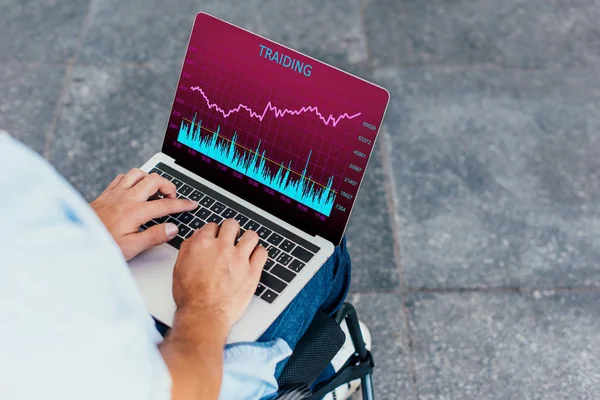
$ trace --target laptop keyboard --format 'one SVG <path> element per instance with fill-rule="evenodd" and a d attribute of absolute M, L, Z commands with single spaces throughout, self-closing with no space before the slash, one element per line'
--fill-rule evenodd
<path fill-rule="evenodd" d="M 211 221 L 220 225 L 225 219 L 232 218 L 238 221 L 240 225 L 240 236 L 247 230 L 254 230 L 259 236 L 259 246 L 266 247 L 268 254 L 268 259 L 263 270 L 255 295 L 268 303 L 272 303 L 281 294 L 319 249 L 317 246 L 299 237 L 239 205 L 173 169 L 165 165 L 160 164 L 149 172 L 156 173 L 173 182 L 177 188 L 177 197 L 190 199 L 199 203 L 199 207 L 193 211 L 176 214 L 149 221 L 140 228 L 145 229 L 160 223 L 171 222 L 179 226 L 179 234 L 168 243 L 178 249 L 185 239 L 189 238 L 195 231 Z"/>

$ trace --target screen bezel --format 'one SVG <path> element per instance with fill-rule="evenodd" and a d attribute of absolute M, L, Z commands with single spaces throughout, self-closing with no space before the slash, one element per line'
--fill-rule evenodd
<path fill-rule="evenodd" d="M 250 195 L 247 189 L 245 194 L 232 183 L 223 183 L 217 174 L 207 169 L 199 168 L 197 163 L 190 162 L 188 157 L 184 157 L 184 149 L 172 146 L 169 130 L 169 122 L 167 122 L 166 132 L 162 147 L 162 152 L 175 160 L 177 164 L 230 192 L 270 214 L 311 235 L 322 237 L 336 245 L 340 244 L 356 202 L 356 198 L 360 192 L 366 171 L 369 166 L 373 153 L 390 100 L 390 94 L 387 89 L 310 56 L 269 39 L 206 13 L 197 13 L 186 48 L 187 54 L 194 29 L 200 18 L 206 17 L 215 19 L 233 27 L 304 56 L 320 64 L 331 68 L 352 78 L 359 80 L 385 92 L 387 100 L 373 140 L 373 144 L 368 155 L 368 160 L 358 186 L 354 200 L 350 209 L 345 217 L 344 223 L 340 225 L 342 229 L 333 229 L 327 221 L 316 223 L 289 211 L 278 202 L 265 200 L 264 196 Z M 184 66 L 183 62 L 176 89 L 181 81 Z M 176 88 L 171 109 L 175 106 Z"/>

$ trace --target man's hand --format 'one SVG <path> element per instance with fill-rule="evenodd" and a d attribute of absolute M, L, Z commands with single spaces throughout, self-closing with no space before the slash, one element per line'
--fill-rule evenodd
<path fill-rule="evenodd" d="M 252 231 L 247 231 L 236 244 L 240 228 L 236 219 L 225 220 L 220 228 L 214 223 L 207 224 L 181 245 L 179 255 L 174 269 L 173 290 L 174 299 L 180 313 L 190 312 L 205 315 L 222 324 L 225 339 L 232 325 L 239 320 L 249 304 L 258 284 L 260 275 L 268 256 L 266 249 L 257 245 L 259 240 L 258 235 Z"/>
<path fill-rule="evenodd" d="M 262 269 L 267 259 L 267 251 L 262 247 L 256 247 L 258 243 L 258 235 L 251 231 L 246 231 L 237 244 L 235 243 L 239 233 L 239 223 L 232 219 L 225 220 L 220 228 L 214 223 L 209 223 L 181 244 L 179 255 L 173 273 L 173 295 L 178 308 L 172 330 L 160 346 L 160 350 L 171 374 L 173 384 L 171 396 L 172 400 L 203 399 L 218 399 L 222 377 L 223 359 L 223 347 L 232 325 L 240 318 L 250 302 L 257 286 Z"/>
<path fill-rule="evenodd" d="M 138 169 L 133 169 L 124 175 L 118 175 L 99 197 L 90 204 L 113 238 L 119 246 L 125 258 L 129 260 L 148 248 L 164 243 L 176 236 L 178 232 L 177 226 L 171 223 L 161 224 L 156 225 L 142 232 L 138 232 L 140 226 L 152 219 L 181 212 L 194 210 L 199 205 L 188 200 L 176 199 L 176 187 L 173 183 L 157 174 L 148 174 Z M 147 201 L 159 193 L 165 198 Z"/>

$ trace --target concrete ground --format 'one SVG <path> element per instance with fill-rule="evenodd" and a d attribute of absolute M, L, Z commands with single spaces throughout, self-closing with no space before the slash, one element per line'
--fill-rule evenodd
<path fill-rule="evenodd" d="M 194 12 L 206 11 L 377 82 L 391 90 L 392 98 L 382 133 L 348 230 L 348 239 L 354 263 L 351 299 L 374 334 L 375 389 L 379 399 L 600 399 L 600 19 L 600 3 L 596 0 L 330 0 L 326 1 L 210 0 L 0 0 L 0 128 L 7 129 L 49 160 L 90 200 L 117 174 L 139 165 L 159 149 Z"/>

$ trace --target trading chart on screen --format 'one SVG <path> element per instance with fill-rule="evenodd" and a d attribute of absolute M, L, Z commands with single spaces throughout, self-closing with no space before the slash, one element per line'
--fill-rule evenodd
<path fill-rule="evenodd" d="M 196 19 L 170 116 L 166 147 L 185 155 L 185 165 L 199 171 L 245 197 L 289 213 L 293 209 L 293 219 L 327 223 L 335 231 L 343 230 L 363 176 L 388 99 L 386 91 L 311 58 L 207 15 L 199 14 Z"/>

